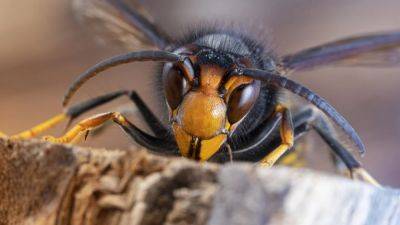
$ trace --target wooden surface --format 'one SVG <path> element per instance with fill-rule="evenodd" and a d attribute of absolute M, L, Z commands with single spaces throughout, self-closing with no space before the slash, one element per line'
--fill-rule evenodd
<path fill-rule="evenodd" d="M 0 139 L 0 224 L 105 224 L 109 225 L 156 224 L 199 224 L 218 225 L 227 224 L 238 225 L 291 224 L 295 225 L 380 224 L 400 225 L 400 191 L 375 187 L 343 178 L 329 176 L 311 171 L 282 168 L 267 169 L 239 163 L 223 166 L 211 164 L 201 164 L 179 158 L 170 158 L 152 155 L 143 150 L 122 151 L 116 150 L 88 149 L 35 142 L 13 142 Z"/>
<path fill-rule="evenodd" d="M 75 77 L 101 60 L 127 51 L 121 49 L 115 50 L 112 45 L 98 46 L 89 31 L 89 27 L 81 26 L 77 23 L 70 7 L 71 0 L 41 0 L 27 1 L 1 0 L 0 5 L 0 100 L 1 104 L 0 117 L 0 131 L 11 135 L 36 125 L 62 111 L 61 101 L 65 91 Z M 270 42 L 272 48 L 280 55 L 296 52 L 301 49 L 348 36 L 364 33 L 399 30 L 400 18 L 400 0 L 379 1 L 375 0 L 351 1 L 347 0 L 322 1 L 308 0 L 281 0 L 277 1 L 255 0 L 250 1 L 236 0 L 140 0 L 151 13 L 157 22 L 174 37 L 182 34 L 185 30 L 216 23 L 230 24 L 232 20 L 236 24 L 258 30 L 253 36 Z M 315 91 L 331 103 L 356 128 L 368 150 L 362 161 L 367 170 L 381 182 L 400 188 L 400 168 L 399 164 L 400 108 L 399 100 L 400 92 L 399 68 L 385 69 L 365 68 L 328 68 L 294 75 L 292 78 Z M 151 81 L 157 71 L 153 63 L 135 63 L 109 70 L 104 74 L 89 82 L 74 99 L 75 104 L 79 101 L 121 89 L 136 90 L 150 105 L 151 109 L 161 113 L 153 85 Z M 89 146 L 126 149 L 132 142 L 116 127 L 112 126 L 97 138 L 89 138 L 85 145 Z M 123 98 L 115 103 L 85 115 L 81 119 L 97 114 L 113 110 L 120 104 L 128 103 L 128 98 Z M 314 155 L 319 159 L 325 157 L 327 147 L 315 136 L 321 146 Z M 65 127 L 61 126 L 46 134 L 59 135 Z M 140 119 L 130 118 L 136 124 L 140 126 Z"/>
<path fill-rule="evenodd" d="M 266 224 L 273 225 L 285 224 L 302 225 L 395 225 L 400 224 L 400 191 L 386 188 L 377 188 L 360 182 L 356 182 L 339 177 L 325 175 L 307 170 L 296 170 L 285 168 L 266 169 L 235 165 L 222 168 L 218 176 L 220 188 L 216 195 L 209 225 L 229 224 L 233 225 L 252 224 L 262 225 Z"/>

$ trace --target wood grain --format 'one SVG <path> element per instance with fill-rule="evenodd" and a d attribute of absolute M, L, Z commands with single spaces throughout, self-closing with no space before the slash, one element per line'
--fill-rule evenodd
<path fill-rule="evenodd" d="M 222 166 L 214 164 L 200 164 L 181 158 L 169 158 L 150 154 L 142 149 L 128 151 L 82 148 L 71 146 L 55 145 L 34 141 L 16 142 L 0 139 L 0 225 L 29 224 L 41 225 L 46 224 L 97 224 L 118 225 L 177 224 L 181 225 L 194 224 L 220 225 L 224 224 L 241 225 L 276 225 L 280 224 L 307 225 L 335 225 L 340 224 L 353 225 L 396 225 L 400 224 L 400 191 L 387 188 L 378 188 L 344 178 L 326 175 L 308 170 L 298 170 L 286 168 L 277 168 L 269 169 L 238 163 Z"/>

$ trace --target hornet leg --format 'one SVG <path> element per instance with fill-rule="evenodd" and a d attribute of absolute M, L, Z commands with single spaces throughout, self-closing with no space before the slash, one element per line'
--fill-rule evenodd
<path fill-rule="evenodd" d="M 46 136 L 43 138 L 44 140 L 56 143 L 68 143 L 74 141 L 74 139 L 103 124 L 108 121 L 112 121 L 117 124 L 134 140 L 139 144 L 145 147 L 154 152 L 162 154 L 177 155 L 179 154 L 176 144 L 173 140 L 165 138 L 160 138 L 152 136 L 148 134 L 141 130 L 130 122 L 121 114 L 117 112 L 108 112 L 106 113 L 98 114 L 90 118 L 83 120 L 70 129 L 66 134 L 60 137 Z"/>
<path fill-rule="evenodd" d="M 279 105 L 276 110 L 277 113 L 282 113 L 282 119 L 280 129 L 281 144 L 265 157 L 260 161 L 260 165 L 270 167 L 274 165 L 278 159 L 282 156 L 289 150 L 292 148 L 294 141 L 294 132 L 292 118 L 289 109 Z"/>
<path fill-rule="evenodd" d="M 350 172 L 350 176 L 354 179 L 362 180 L 377 186 L 380 186 L 378 182 L 363 168 L 361 164 L 348 149 L 345 148 L 337 139 L 334 134 L 329 128 L 329 121 L 324 117 L 314 110 L 310 108 L 306 110 L 299 114 L 299 119 L 298 123 L 302 123 L 308 125 L 316 131 L 319 135 L 328 145 L 334 154 L 343 162 Z"/>

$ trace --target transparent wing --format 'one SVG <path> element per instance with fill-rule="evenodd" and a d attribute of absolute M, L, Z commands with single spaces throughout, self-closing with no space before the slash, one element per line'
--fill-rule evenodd
<path fill-rule="evenodd" d="M 73 0 L 73 9 L 78 19 L 90 32 L 96 34 L 97 40 L 105 44 L 119 44 L 129 50 L 148 49 L 164 49 L 169 43 L 169 38 L 151 21 L 153 21 L 142 5 L 136 1 L 132 0 L 128 4 L 119 0 Z"/>
<path fill-rule="evenodd" d="M 332 65 L 355 66 L 391 67 L 396 66 L 400 66 L 400 32 L 392 32 L 390 33 L 374 34 L 348 38 L 328 43 L 307 49 L 294 54 L 288 55 L 282 58 L 283 67 L 289 72 L 303 70 L 308 70 L 323 66 Z"/>

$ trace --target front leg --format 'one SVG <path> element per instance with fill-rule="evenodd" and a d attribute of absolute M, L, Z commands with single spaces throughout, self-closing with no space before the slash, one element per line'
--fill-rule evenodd
<path fill-rule="evenodd" d="M 90 110 L 109 102 L 121 96 L 128 95 L 126 94 L 130 93 L 124 90 L 121 90 L 96 97 L 77 104 L 65 110 L 65 112 L 59 114 L 37 125 L 32 128 L 11 136 L 12 139 L 25 139 L 34 138 L 53 127 L 65 121 L 69 120 L 69 124 L 77 117 L 83 113 Z M 8 137 L 4 134 L 0 134 L 0 137 Z"/>
<path fill-rule="evenodd" d="M 84 101 L 66 109 L 64 113 L 61 113 L 32 128 L 27 130 L 11 136 L 12 139 L 27 139 L 36 137 L 42 133 L 59 124 L 64 121 L 68 121 L 68 127 L 76 118 L 89 111 L 112 101 L 123 96 L 128 96 L 138 109 L 146 123 L 157 137 L 164 138 L 169 137 L 169 132 L 149 108 L 139 95 L 135 91 L 119 90 L 114 92 L 109 93 Z M 9 137 L 5 134 L 0 132 L 0 137 Z"/>
<path fill-rule="evenodd" d="M 276 109 L 276 113 L 281 113 L 282 115 L 282 119 L 280 127 L 280 136 L 282 141 L 281 144 L 265 157 L 259 163 L 263 166 L 271 167 L 289 150 L 293 147 L 294 141 L 294 134 L 293 123 L 291 115 L 289 109 L 281 105 L 278 105 Z"/>
<path fill-rule="evenodd" d="M 165 137 L 161 138 L 150 135 L 140 129 L 134 125 L 119 112 L 108 112 L 106 113 L 98 114 L 90 118 L 83 120 L 77 124 L 72 128 L 64 135 L 58 138 L 50 136 L 45 136 L 44 140 L 57 143 L 70 143 L 83 134 L 87 134 L 90 130 L 102 125 L 107 122 L 111 121 L 115 123 L 121 127 L 132 139 L 142 146 L 154 152 L 161 154 L 175 155 L 179 155 L 175 141 L 169 139 Z"/>

